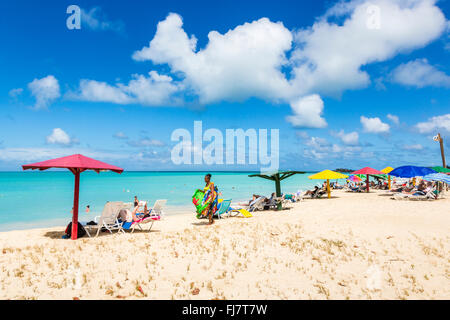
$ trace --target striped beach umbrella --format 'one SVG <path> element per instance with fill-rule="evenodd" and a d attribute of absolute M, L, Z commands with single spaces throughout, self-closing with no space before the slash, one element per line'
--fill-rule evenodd
<path fill-rule="evenodd" d="M 443 182 L 450 185 L 450 176 L 445 174 L 439 173 L 432 173 L 434 174 L 429 174 L 423 177 L 424 180 L 431 181 L 436 181 Z"/>

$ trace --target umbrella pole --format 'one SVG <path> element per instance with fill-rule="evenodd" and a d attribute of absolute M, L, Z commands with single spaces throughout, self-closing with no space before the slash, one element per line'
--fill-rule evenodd
<path fill-rule="evenodd" d="M 276 175 L 275 177 L 276 191 L 276 195 L 277 197 L 281 197 L 281 183 L 280 185 L 279 175 Z M 277 210 L 282 210 L 282 206 L 281 202 L 278 202 L 277 206 Z"/>
<path fill-rule="evenodd" d="M 369 176 L 367 173 L 366 178 L 366 188 L 368 194 L 369 192 Z"/>
<path fill-rule="evenodd" d="M 388 176 L 388 190 L 392 189 L 391 188 L 391 178 L 389 174 Z"/>
<path fill-rule="evenodd" d="M 331 196 L 330 194 L 331 194 L 330 190 L 330 186 L 329 179 L 327 179 L 327 188 L 328 198 L 332 197 Z"/>
<path fill-rule="evenodd" d="M 78 228 L 78 219 L 79 199 L 79 189 L 80 175 L 80 171 L 76 169 L 75 176 L 74 200 L 73 208 L 72 227 L 71 239 L 74 240 L 78 239 L 77 238 Z"/>

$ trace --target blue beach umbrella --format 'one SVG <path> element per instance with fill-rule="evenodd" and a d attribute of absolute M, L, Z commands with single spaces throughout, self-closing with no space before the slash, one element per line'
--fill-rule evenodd
<path fill-rule="evenodd" d="M 397 168 L 396 168 L 392 171 L 389 174 L 389 175 L 398 177 L 403 178 L 408 178 L 421 177 L 425 176 L 429 174 L 435 173 L 437 172 L 429 168 L 416 166 L 402 166 Z"/>
<path fill-rule="evenodd" d="M 439 173 L 432 173 L 434 174 L 429 174 L 423 177 L 424 180 L 431 181 L 437 181 L 446 183 L 450 185 L 450 176 L 445 174 Z"/>

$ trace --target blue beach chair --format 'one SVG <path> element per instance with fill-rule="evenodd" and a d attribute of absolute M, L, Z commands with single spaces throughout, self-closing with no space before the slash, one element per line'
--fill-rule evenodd
<path fill-rule="evenodd" d="M 227 200 L 223 200 L 219 205 L 218 211 L 214 214 L 220 219 L 224 217 L 221 216 L 226 213 L 229 209 L 231 204 L 231 199 Z"/>

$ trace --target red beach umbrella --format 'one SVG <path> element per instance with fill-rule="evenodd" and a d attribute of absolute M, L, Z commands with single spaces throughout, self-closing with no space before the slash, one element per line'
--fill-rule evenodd
<path fill-rule="evenodd" d="M 353 175 L 358 174 L 366 175 L 366 187 L 368 193 L 369 191 L 369 175 L 384 175 L 384 173 L 383 172 L 369 167 L 366 167 L 359 170 L 352 172 Z"/>
<path fill-rule="evenodd" d="M 68 168 L 75 176 L 74 201 L 72 223 L 72 232 L 71 236 L 73 241 L 77 239 L 78 221 L 79 197 L 79 189 L 80 173 L 87 170 L 93 170 L 99 173 L 102 171 L 112 171 L 121 174 L 124 169 L 78 154 L 74 155 L 58 158 L 22 166 L 23 170 L 33 169 L 32 170 L 38 169 L 40 171 L 52 168 Z"/>

